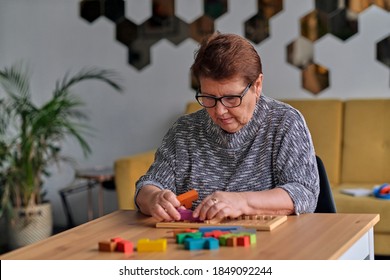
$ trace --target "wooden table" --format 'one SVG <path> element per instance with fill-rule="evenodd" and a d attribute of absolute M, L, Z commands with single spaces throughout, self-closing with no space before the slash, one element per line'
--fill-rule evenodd
<path fill-rule="evenodd" d="M 135 211 L 119 210 L 112 213 L 51 237 L 46 240 L 24 247 L 0 256 L 0 259 L 39 259 L 43 260 L 52 259 L 71 259 L 75 260 L 86 259 L 117 259 L 121 260 L 132 259 L 176 259 L 198 259 L 202 260 L 213 259 L 238 259 L 242 260 L 249 259 L 288 260 L 289 259 L 303 260 L 314 259 L 320 260 L 331 259 L 357 259 L 374 258 L 373 245 L 373 227 L 379 220 L 379 215 L 375 214 L 305 214 L 297 216 L 289 216 L 286 222 L 271 231 L 257 231 L 257 243 L 251 247 L 221 247 L 217 250 L 188 251 L 183 249 L 182 245 L 175 244 L 172 234 L 171 229 L 155 228 L 155 219 L 147 217 Z M 155 239 L 162 238 L 168 238 L 168 249 L 164 252 L 139 253 L 135 251 L 128 255 L 118 252 L 98 252 L 98 241 L 108 240 L 114 237 L 120 237 L 136 243 L 138 239 L 145 238 Z"/>

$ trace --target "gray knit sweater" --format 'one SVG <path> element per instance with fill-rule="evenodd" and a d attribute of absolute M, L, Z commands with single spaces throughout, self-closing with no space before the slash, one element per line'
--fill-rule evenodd
<path fill-rule="evenodd" d="M 156 153 L 154 162 L 146 174 L 139 179 L 136 186 L 138 192 L 143 185 L 151 184 L 163 189 L 169 189 L 178 195 L 192 189 L 198 190 L 199 200 L 193 204 L 194 208 L 208 195 L 218 190 L 223 191 L 241 192 L 248 191 L 261 191 L 277 187 L 285 189 L 293 200 L 296 214 L 315 211 L 319 190 L 319 179 L 314 150 L 310 133 L 302 116 L 297 110 L 286 104 L 262 95 L 257 104 L 252 119 L 238 132 L 231 134 L 224 131 L 212 121 L 205 109 L 180 117 L 168 131 Z"/>

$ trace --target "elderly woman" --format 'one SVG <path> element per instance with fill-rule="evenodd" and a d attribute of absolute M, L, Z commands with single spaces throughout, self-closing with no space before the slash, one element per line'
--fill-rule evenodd
<path fill-rule="evenodd" d="M 286 215 L 313 212 L 316 207 L 319 190 L 319 181 L 314 149 L 310 134 L 302 115 L 292 107 L 262 94 L 263 77 L 260 57 L 252 45 L 245 39 L 237 35 L 216 33 L 205 40 L 197 52 L 191 69 L 200 86 L 195 99 L 205 108 L 194 113 L 180 117 L 167 133 L 156 153 L 155 160 L 147 173 L 138 180 L 135 201 L 141 212 L 154 217 L 160 221 L 180 220 L 178 195 L 193 189 L 198 190 L 199 198 L 193 205 L 193 216 L 202 220 L 211 219 L 235 218 L 241 215 L 272 214 Z"/>

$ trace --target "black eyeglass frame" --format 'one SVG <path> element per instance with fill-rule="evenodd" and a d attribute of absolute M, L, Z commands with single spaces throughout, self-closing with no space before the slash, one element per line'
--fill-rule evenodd
<path fill-rule="evenodd" d="M 200 89 L 197 90 L 196 95 L 195 97 L 198 103 L 203 107 L 208 108 L 212 108 L 216 106 L 218 101 L 220 101 L 222 105 L 223 105 L 228 108 L 235 108 L 241 105 L 243 97 L 244 97 L 251 87 L 253 83 L 254 82 L 250 82 L 245 88 L 241 94 L 239 95 L 233 95 L 218 97 L 216 97 L 208 95 L 204 95 L 200 94 Z M 240 100 L 239 104 L 235 106 L 231 106 L 224 104 L 223 99 L 225 98 L 240 98 Z M 213 106 L 206 106 L 198 99 L 202 97 L 213 99 L 215 102 Z"/>

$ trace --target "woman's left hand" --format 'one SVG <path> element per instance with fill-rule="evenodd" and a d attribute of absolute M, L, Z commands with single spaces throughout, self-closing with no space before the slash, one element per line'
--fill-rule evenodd
<path fill-rule="evenodd" d="M 236 192 L 227 192 L 217 191 L 212 194 L 206 197 L 196 208 L 193 213 L 193 216 L 202 220 L 212 220 L 210 219 L 218 220 L 222 220 L 227 217 L 234 218 L 238 217 L 242 215 L 247 204 L 245 197 L 243 194 Z"/>

